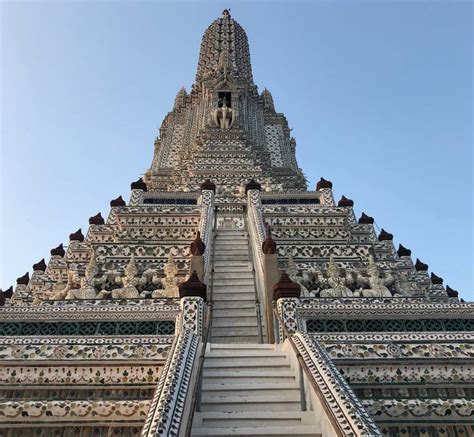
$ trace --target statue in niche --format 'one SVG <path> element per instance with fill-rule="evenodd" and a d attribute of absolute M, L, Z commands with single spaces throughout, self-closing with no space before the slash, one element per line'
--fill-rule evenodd
<path fill-rule="evenodd" d="M 76 265 L 73 263 L 67 271 L 67 283 L 60 282 L 55 286 L 53 286 L 53 290 L 47 293 L 46 297 L 51 300 L 74 299 L 74 293 L 80 289 L 81 285 L 81 279 Z"/>
<path fill-rule="evenodd" d="M 383 278 L 372 254 L 369 254 L 369 263 L 367 269 L 367 277 L 358 272 L 357 279 L 358 283 L 370 287 L 361 290 L 362 296 L 367 297 L 392 297 L 392 294 L 387 286 L 394 284 L 395 279 L 391 273 L 385 274 Z"/>
<path fill-rule="evenodd" d="M 331 254 L 326 270 L 322 273 L 317 270 L 314 271 L 316 278 L 315 282 L 319 286 L 321 290 L 319 294 L 321 298 L 334 297 L 357 297 L 361 294 L 353 291 L 348 287 L 355 283 L 354 277 L 352 273 L 349 269 L 339 269 Z"/>
<path fill-rule="evenodd" d="M 68 281 L 66 285 L 62 284 L 58 284 L 58 287 L 54 287 L 52 292 L 48 293 L 48 298 L 52 300 L 57 299 L 64 299 L 68 300 L 79 299 L 95 299 L 104 297 L 103 292 L 97 293 L 96 286 L 101 284 L 104 282 L 102 278 L 96 278 L 99 271 L 97 264 L 94 250 L 92 249 L 91 257 L 85 271 L 85 277 L 80 277 L 77 265 L 73 264 L 70 267 L 67 272 Z M 61 288 L 57 288 L 61 285 Z"/>
<path fill-rule="evenodd" d="M 66 299 L 92 299 L 96 298 L 97 293 L 95 289 L 95 286 L 98 281 L 95 279 L 99 271 L 97 266 L 94 249 L 92 249 L 91 257 L 85 271 L 85 277 L 81 279 L 81 287 L 78 289 L 73 289 L 69 290 L 65 298 Z"/>
<path fill-rule="evenodd" d="M 164 267 L 164 272 L 165 276 L 162 280 L 163 289 L 156 290 L 152 292 L 152 297 L 156 298 L 159 297 L 179 297 L 178 280 L 177 273 L 178 275 L 178 269 L 174 260 L 170 252 L 167 262 Z"/>
<path fill-rule="evenodd" d="M 415 283 L 409 282 L 407 277 L 404 273 L 399 273 L 395 281 L 395 287 L 396 293 L 402 296 L 411 296 L 418 295 L 422 294 Z"/>
<path fill-rule="evenodd" d="M 138 277 L 138 269 L 133 254 L 128 264 L 124 270 L 124 276 L 116 279 L 116 282 L 120 283 L 124 286 L 122 288 L 118 288 L 111 291 L 112 298 L 139 298 L 140 296 L 137 286 L 143 283 L 143 278 Z"/>
<path fill-rule="evenodd" d="M 235 120 L 235 113 L 231 108 L 227 106 L 227 101 L 225 97 L 222 100 L 222 105 L 219 104 L 219 107 L 213 110 L 211 114 L 212 120 L 215 126 L 224 129 L 229 129 L 232 127 Z"/>

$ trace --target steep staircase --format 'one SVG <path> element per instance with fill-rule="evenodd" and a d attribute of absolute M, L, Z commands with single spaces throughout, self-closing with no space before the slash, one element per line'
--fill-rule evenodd
<path fill-rule="evenodd" d="M 219 229 L 215 242 L 214 253 L 214 278 L 213 295 L 214 307 L 210 342 L 215 343 L 258 343 L 258 329 L 255 299 L 255 290 L 252 269 L 252 265 L 249 253 L 248 239 L 246 231 L 239 229 Z"/>
<path fill-rule="evenodd" d="M 195 413 L 191 436 L 319 436 L 313 421 L 312 412 L 301 412 L 300 393 L 295 371 L 284 352 L 280 351 L 278 345 L 260 344 L 210 344 L 206 353 L 203 376 L 201 411 Z"/>
<path fill-rule="evenodd" d="M 215 242 L 214 253 L 214 275 L 213 298 L 214 306 L 210 342 L 207 347 L 204 363 L 200 411 L 194 414 L 191 436 L 319 436 L 312 412 L 301 412 L 301 401 L 296 368 L 292 367 L 288 358 L 280 345 L 259 344 L 258 325 L 255 300 L 255 289 L 247 233 L 241 229 L 219 229 Z"/>

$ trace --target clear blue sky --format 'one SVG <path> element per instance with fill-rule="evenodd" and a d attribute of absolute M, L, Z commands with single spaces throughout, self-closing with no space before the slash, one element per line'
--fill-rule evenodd
<path fill-rule="evenodd" d="M 333 181 L 336 198 L 343 194 L 355 200 L 356 215 L 364 211 L 395 236 L 395 244 L 402 243 L 466 299 L 473 299 L 472 58 L 472 3 L 451 1 L 335 1 L 316 2 L 249 2 L 239 1 L 215 2 L 67 1 L 1 2 L 1 36 L 1 272 L 0 287 L 8 287 L 60 242 L 67 244 L 69 233 L 81 227 L 85 233 L 88 218 L 100 211 L 107 217 L 110 200 L 122 193 L 128 200 L 130 182 L 137 179 L 151 164 L 154 137 L 179 88 L 193 83 L 202 33 L 225 7 L 231 7 L 233 17 L 246 29 L 249 39 L 255 80 L 260 89 L 270 88 L 278 111 L 285 112 L 297 141 L 297 157 L 313 188 L 320 175 Z"/>

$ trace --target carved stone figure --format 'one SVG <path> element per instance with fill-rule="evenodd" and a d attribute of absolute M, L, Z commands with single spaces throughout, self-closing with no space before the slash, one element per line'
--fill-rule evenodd
<path fill-rule="evenodd" d="M 223 129 L 230 129 L 233 125 L 235 118 L 235 114 L 231 107 L 227 107 L 227 102 L 225 96 L 222 101 L 222 106 L 217 108 L 212 111 L 212 118 L 214 125 Z"/>
<path fill-rule="evenodd" d="M 352 272 L 349 270 L 341 271 L 338 267 L 334 260 L 333 256 L 331 254 L 328 264 L 327 269 L 323 272 L 316 270 L 313 273 L 315 276 L 314 280 L 321 289 L 320 293 L 320 297 L 355 297 L 359 296 L 359 292 L 354 292 L 348 287 L 354 284 L 354 278 Z"/>
<path fill-rule="evenodd" d="M 137 277 L 138 273 L 138 268 L 136 264 L 133 254 L 128 264 L 124 270 L 124 276 L 120 280 L 123 286 L 122 288 L 114 289 L 111 293 L 113 298 L 136 298 L 140 297 L 137 287 L 144 279 Z"/>
<path fill-rule="evenodd" d="M 382 279 L 380 271 L 378 267 L 375 262 L 374 258 L 372 254 L 369 255 L 369 263 L 367 269 L 368 278 L 359 273 L 357 277 L 357 280 L 360 284 L 369 286 L 369 288 L 363 289 L 361 292 L 363 297 L 392 297 L 392 293 L 390 291 L 387 287 L 393 284 L 395 279 L 391 273 L 387 273 Z"/>
<path fill-rule="evenodd" d="M 165 278 L 162 279 L 162 283 L 165 289 L 161 290 L 157 290 L 152 293 L 152 297 L 179 297 L 178 280 L 177 276 L 178 272 L 178 269 L 171 254 L 169 254 L 168 260 L 164 267 Z"/>

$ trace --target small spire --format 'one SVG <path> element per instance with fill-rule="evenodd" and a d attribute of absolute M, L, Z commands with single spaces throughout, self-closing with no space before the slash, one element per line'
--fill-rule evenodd
<path fill-rule="evenodd" d="M 147 186 L 145 182 L 144 182 L 142 178 L 140 178 L 136 181 L 131 183 L 131 190 L 136 189 L 140 190 L 147 191 Z"/>
<path fill-rule="evenodd" d="M 17 278 L 17 285 L 28 285 L 30 279 L 29 277 L 29 273 L 27 272 L 26 274 L 21 277 Z"/>
<path fill-rule="evenodd" d="M 114 199 L 110 201 L 110 205 L 111 207 L 115 207 L 126 206 L 126 202 L 123 199 L 121 195 L 120 196 L 115 199 Z"/>
<path fill-rule="evenodd" d="M 180 298 L 187 297 L 201 297 L 205 302 L 206 298 L 206 285 L 201 282 L 197 274 L 196 270 L 194 270 L 188 280 L 184 282 L 179 285 L 179 294 Z"/>
<path fill-rule="evenodd" d="M 407 256 L 411 256 L 411 250 L 404 247 L 403 245 L 399 244 L 399 249 L 398 247 L 397 253 L 399 257 Z"/>
<path fill-rule="evenodd" d="M 94 225 L 103 225 L 105 222 L 100 212 L 97 214 L 89 218 L 89 224 Z"/>
<path fill-rule="evenodd" d="M 216 185 L 209 179 L 206 179 L 200 186 L 201 191 L 207 190 L 209 191 L 213 191 L 215 194 L 216 189 Z"/>
<path fill-rule="evenodd" d="M 327 180 L 322 177 L 321 177 L 316 186 L 316 191 L 318 191 L 323 188 L 332 189 L 333 185 L 331 181 Z"/>
<path fill-rule="evenodd" d="M 46 267 L 45 259 L 43 258 L 37 263 L 32 265 L 33 271 L 39 271 L 43 272 L 45 271 L 47 266 Z"/>
<path fill-rule="evenodd" d="M 443 283 L 443 278 L 440 277 L 433 273 L 431 273 L 431 277 L 430 277 L 432 284 L 437 285 L 442 285 Z"/>
<path fill-rule="evenodd" d="M 245 190 L 246 195 L 248 191 L 251 190 L 256 190 L 261 191 L 261 184 L 257 182 L 253 179 L 252 179 L 246 184 L 245 189 Z"/>
<path fill-rule="evenodd" d="M 340 200 L 339 199 L 338 206 L 341 207 L 353 207 L 354 203 L 354 202 L 352 199 L 346 198 L 343 194 Z"/>
<path fill-rule="evenodd" d="M 197 231 L 196 236 L 193 242 L 191 243 L 190 248 L 191 254 L 194 256 L 200 256 L 204 254 L 205 248 L 206 247 L 204 243 L 201 238 L 200 233 L 201 232 Z"/>
<path fill-rule="evenodd" d="M 69 240 L 72 241 L 76 241 L 83 242 L 84 240 L 84 236 L 82 233 L 82 231 L 80 227 L 76 232 L 70 234 L 69 236 Z"/>
<path fill-rule="evenodd" d="M 273 254 L 277 253 L 277 247 L 276 243 L 272 238 L 271 233 L 270 226 L 267 226 L 267 234 L 266 238 L 262 244 L 262 250 L 264 254 Z"/>
<path fill-rule="evenodd" d="M 358 223 L 361 224 L 374 224 L 374 218 L 365 214 L 363 211 L 362 213 L 359 219 L 358 218 Z"/>
<path fill-rule="evenodd" d="M 291 280 L 290 276 L 286 272 L 282 271 L 279 281 L 273 285 L 273 291 L 274 299 L 277 300 L 281 298 L 299 298 L 301 293 L 301 288 L 299 284 Z"/>
<path fill-rule="evenodd" d="M 458 291 L 454 289 L 452 289 L 448 284 L 446 287 L 446 292 L 448 296 L 449 297 L 453 297 L 457 298 L 459 295 Z"/>
<path fill-rule="evenodd" d="M 378 237 L 378 240 L 381 241 L 392 241 L 393 239 L 393 234 L 389 233 L 382 228 L 382 229 Z"/>
<path fill-rule="evenodd" d="M 52 249 L 51 250 L 50 252 L 51 256 L 57 256 L 64 257 L 65 253 L 65 251 L 62 243 L 56 247 Z"/>
<path fill-rule="evenodd" d="M 422 262 L 417 258 L 416 261 L 415 265 L 415 269 L 418 271 L 427 271 L 428 269 L 428 265 Z"/>
<path fill-rule="evenodd" d="M 3 291 L 3 294 L 5 298 L 11 298 L 13 295 L 13 286 L 10 286 L 9 288 Z"/>

